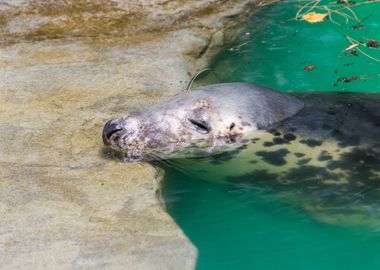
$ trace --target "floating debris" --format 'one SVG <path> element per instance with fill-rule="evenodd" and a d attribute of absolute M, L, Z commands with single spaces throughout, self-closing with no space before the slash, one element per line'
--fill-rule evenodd
<path fill-rule="evenodd" d="M 356 50 L 352 50 L 351 53 L 351 55 L 357 56 L 358 58 L 359 55 Z"/>
<path fill-rule="evenodd" d="M 359 46 L 361 44 L 356 43 L 354 44 L 352 44 L 345 48 L 344 51 L 350 50 L 355 48 Z"/>
<path fill-rule="evenodd" d="M 359 55 L 357 51 L 355 50 L 351 50 L 350 52 L 346 52 L 344 55 L 344 56 L 349 57 L 350 56 L 354 56 L 358 57 Z"/>
<path fill-rule="evenodd" d="M 308 65 L 304 67 L 304 71 L 310 71 L 315 69 L 317 67 L 314 65 Z"/>
<path fill-rule="evenodd" d="M 341 0 L 337 0 L 336 3 L 338 4 L 342 4 L 355 5 L 358 3 L 354 1 Z"/>
<path fill-rule="evenodd" d="M 372 2 L 372 1 L 368 1 L 363 3 L 358 3 L 353 1 L 345 0 L 339 0 L 335 3 L 333 2 L 328 4 L 322 3 L 322 0 L 311 0 L 299 8 L 297 13 L 294 19 L 297 21 L 300 18 L 307 21 L 311 23 L 323 22 L 326 17 L 333 23 L 341 27 L 341 24 L 334 20 L 333 15 L 339 16 L 344 18 L 347 25 L 350 20 L 360 24 L 361 22 L 355 12 L 348 6 L 354 6 Z M 318 13 L 314 11 L 322 11 L 325 13 Z M 380 0 L 372 0 L 377 3 Z M 343 7 L 338 8 L 342 3 Z"/>
<path fill-rule="evenodd" d="M 371 39 L 367 39 L 367 44 L 366 44 L 363 42 L 358 41 L 349 36 L 346 36 L 346 37 L 352 45 L 360 45 L 365 47 L 376 48 L 380 47 L 379 41 Z M 362 50 L 361 50 L 359 46 L 356 46 L 355 49 L 363 55 L 375 61 L 380 62 L 380 59 L 372 56 Z M 351 53 L 353 51 L 352 49 Z"/>
<path fill-rule="evenodd" d="M 360 77 L 358 76 L 353 76 L 349 78 L 345 77 L 342 77 L 337 79 L 337 82 L 343 82 L 348 83 L 355 80 L 360 80 Z"/>
<path fill-rule="evenodd" d="M 229 49 L 231 51 L 239 51 L 242 46 L 243 48 L 243 46 L 251 43 L 252 41 L 250 40 L 248 41 L 246 41 Z"/>
<path fill-rule="evenodd" d="M 367 39 L 367 43 L 366 46 L 368 47 L 375 48 L 379 48 L 380 46 L 379 42 L 377 40 L 371 39 Z"/>
<path fill-rule="evenodd" d="M 365 27 L 364 25 L 357 25 L 349 27 L 353 30 L 362 29 L 366 28 Z"/>

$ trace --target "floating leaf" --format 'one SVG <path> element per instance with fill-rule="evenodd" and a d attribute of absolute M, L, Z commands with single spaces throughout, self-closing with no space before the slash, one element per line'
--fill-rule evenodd
<path fill-rule="evenodd" d="M 304 20 L 308 21 L 310 23 L 324 22 L 322 21 L 329 15 L 324 13 L 309 12 L 309 13 L 303 15 L 302 18 Z"/>

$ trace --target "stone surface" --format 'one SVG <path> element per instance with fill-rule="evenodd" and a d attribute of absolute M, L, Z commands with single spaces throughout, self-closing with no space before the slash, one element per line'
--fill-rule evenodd
<path fill-rule="evenodd" d="M 196 261 L 196 250 L 164 210 L 158 195 L 162 172 L 148 164 L 124 164 L 102 147 L 101 134 L 102 126 L 108 119 L 157 102 L 185 89 L 191 76 L 206 66 L 213 54 L 222 46 L 226 38 L 225 28 L 233 21 L 237 22 L 252 1 L 246 0 L 227 1 L 215 0 L 171 1 L 167 0 L 115 1 L 102 0 L 86 1 L 2 0 L 0 4 L 0 212 L 0 269 L 193 269 Z"/>

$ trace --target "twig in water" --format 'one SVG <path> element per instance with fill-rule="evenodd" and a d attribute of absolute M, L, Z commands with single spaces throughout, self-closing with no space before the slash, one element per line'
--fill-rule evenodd
<path fill-rule="evenodd" d="M 330 9 L 329 10 L 326 6 L 325 8 L 328 13 L 329 20 L 333 23 L 339 26 L 341 26 L 341 24 L 340 24 L 333 19 L 332 16 Z"/>
<path fill-rule="evenodd" d="M 231 48 L 230 47 L 230 51 L 237 51 L 238 50 L 245 45 L 249 44 L 250 42 L 251 44 L 251 41 L 248 41 L 244 42 Z"/>
<path fill-rule="evenodd" d="M 312 1 L 311 1 L 307 3 L 299 9 L 294 19 L 297 21 L 300 17 L 305 14 L 312 10 L 320 1 L 321 0 L 314 0 Z M 313 7 L 306 12 L 302 13 L 303 10 L 308 7 L 312 4 L 314 3 Z"/>
<path fill-rule="evenodd" d="M 360 50 L 360 46 L 367 46 L 365 45 L 361 42 L 356 40 L 349 36 L 346 36 L 346 37 L 352 45 L 355 45 L 355 49 L 361 53 L 365 56 L 371 59 L 372 60 L 379 62 L 380 62 L 380 59 L 374 57 L 366 53 L 361 49 Z"/>

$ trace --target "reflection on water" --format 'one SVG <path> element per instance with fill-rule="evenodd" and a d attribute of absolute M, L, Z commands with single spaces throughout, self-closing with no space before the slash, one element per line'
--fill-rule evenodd
<path fill-rule="evenodd" d="M 323 201 L 328 190 L 320 190 L 312 196 L 302 192 L 304 185 L 294 186 L 287 190 L 269 183 L 270 177 L 237 182 L 226 181 L 225 169 L 234 161 L 221 159 L 220 163 L 213 160 L 207 163 L 188 162 L 180 164 L 181 170 L 177 170 L 174 166 L 166 167 L 163 193 L 168 211 L 198 248 L 200 253 L 198 269 L 359 269 L 380 269 L 380 236 L 378 218 L 379 203 L 376 196 L 378 183 L 366 181 L 366 186 L 356 187 L 349 193 L 354 200 L 361 203 L 359 211 L 350 205 L 331 211 L 324 208 L 318 209 L 314 199 L 319 197 Z M 339 91 L 380 92 L 380 63 L 355 50 L 345 50 L 350 44 L 346 36 L 366 43 L 369 39 L 380 40 L 379 29 L 380 3 L 349 6 L 362 21 L 356 22 L 349 20 L 347 25 L 343 17 L 333 17 L 340 27 L 327 19 L 322 23 L 311 24 L 293 19 L 302 2 L 267 7 L 250 21 L 236 42 L 218 56 L 210 72 L 203 73 L 197 83 L 202 85 L 219 82 L 245 81 L 271 87 L 283 91 Z M 380 51 L 376 48 L 359 46 L 365 52 L 376 58 L 380 58 Z M 338 193 L 330 206 L 343 200 Z M 373 217 L 370 222 L 365 222 L 369 217 Z M 237 170 L 245 169 L 234 165 Z"/>

